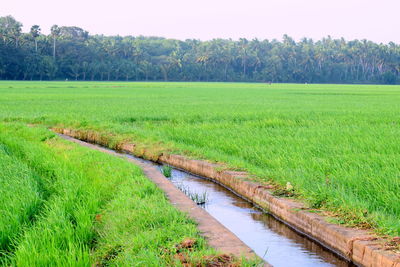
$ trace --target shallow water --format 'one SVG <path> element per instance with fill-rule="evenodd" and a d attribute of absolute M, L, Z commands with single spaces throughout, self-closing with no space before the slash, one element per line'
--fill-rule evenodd
<path fill-rule="evenodd" d="M 188 192 L 200 194 L 207 193 L 207 202 L 203 207 L 222 224 L 235 234 L 258 255 L 274 266 L 296 267 L 303 266 L 355 266 L 338 257 L 323 247 L 304 236 L 299 234 L 272 216 L 263 212 L 252 204 L 241 198 L 227 189 L 207 179 L 195 176 L 179 170 L 173 169 L 171 178 L 170 179 L 178 188 L 183 186 Z"/>
<path fill-rule="evenodd" d="M 207 196 L 207 200 L 205 204 L 201 206 L 212 216 L 239 238 L 259 256 L 274 266 L 281 267 L 326 266 L 354 266 L 354 265 L 342 259 L 335 254 L 306 237 L 298 233 L 286 225 L 224 187 L 205 178 L 196 176 L 180 170 L 173 168 L 169 180 L 179 188 L 185 188 L 186 193 L 191 194 L 196 193 L 200 195 L 206 192 Z M 133 158 L 147 164 L 158 167 L 161 173 L 162 166 L 156 163 L 138 158 L 128 154 L 120 154 L 129 158 Z M 67 139 L 74 139 L 61 134 L 59 135 Z M 104 150 L 112 150 L 103 147 Z"/>

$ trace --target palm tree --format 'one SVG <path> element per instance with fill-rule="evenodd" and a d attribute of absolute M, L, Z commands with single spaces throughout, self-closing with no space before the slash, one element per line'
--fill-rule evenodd
<path fill-rule="evenodd" d="M 53 38 L 53 58 L 55 61 L 56 57 L 56 40 L 60 35 L 61 32 L 59 27 L 57 25 L 53 25 L 51 28 L 51 35 Z"/>
<path fill-rule="evenodd" d="M 8 16 L 4 17 L 0 17 L 0 35 L 5 43 L 8 40 L 12 42 L 13 39 L 15 42 L 15 46 L 17 49 L 19 40 L 21 33 L 22 24 L 14 19 L 15 18 L 11 16 Z"/>
<path fill-rule="evenodd" d="M 30 33 L 33 39 L 34 39 L 35 45 L 35 52 L 37 53 L 38 48 L 37 43 L 37 37 L 39 37 L 40 33 L 41 30 L 39 25 L 33 25 L 30 30 Z"/>

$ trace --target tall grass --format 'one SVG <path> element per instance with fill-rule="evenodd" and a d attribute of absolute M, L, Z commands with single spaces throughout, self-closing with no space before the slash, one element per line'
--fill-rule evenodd
<path fill-rule="evenodd" d="M 266 182 L 271 180 L 284 186 L 289 182 L 297 195 L 309 202 L 310 206 L 329 210 L 341 215 L 337 222 L 352 224 L 368 223 L 383 233 L 400 236 L 400 154 L 399 129 L 400 106 L 400 86 L 362 85 L 321 85 L 218 83 L 118 83 L 118 87 L 113 83 L 0 82 L 0 121 L 23 121 L 29 123 L 40 123 L 51 126 L 58 125 L 96 130 L 114 134 L 116 138 L 129 138 L 148 145 L 162 145 L 171 151 L 228 163 L 232 167 L 246 169 Z"/>
<path fill-rule="evenodd" d="M 26 266 L 83 266 L 104 265 L 122 265 L 159 266 L 180 264 L 172 253 L 160 253 L 174 247 L 187 237 L 198 241 L 195 249 L 186 253 L 195 261 L 200 262 L 203 256 L 216 253 L 207 247 L 204 241 L 198 234 L 195 223 L 179 212 L 169 203 L 162 192 L 141 173 L 140 169 L 124 160 L 66 142 L 51 134 L 45 128 L 28 128 L 19 124 L 0 124 L 0 166 L 2 171 L 0 175 L 1 189 L 0 224 L 2 248 L 7 254 L 0 255 L 0 262 L 5 265 Z M 46 193 L 40 194 L 40 190 Z"/>
<path fill-rule="evenodd" d="M 0 231 L 0 253 L 5 255 L 13 249 L 13 241 L 21 232 L 24 227 L 31 224 L 39 210 L 42 202 L 42 198 L 35 175 L 25 164 L 11 157 L 4 146 L 0 145 Z"/>

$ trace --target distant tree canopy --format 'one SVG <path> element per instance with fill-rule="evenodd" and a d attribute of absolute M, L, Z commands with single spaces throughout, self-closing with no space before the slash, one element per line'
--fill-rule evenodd
<path fill-rule="evenodd" d="M 394 43 L 380 44 L 365 40 L 346 41 L 342 39 L 325 38 L 319 41 L 305 38 L 297 43 L 291 37 L 284 35 L 282 41 L 273 40 L 241 39 L 237 41 L 222 39 L 203 41 L 189 39 L 184 41 L 155 37 L 146 37 L 89 35 L 88 32 L 78 27 L 52 26 L 50 35 L 41 34 L 40 25 L 33 25 L 29 33 L 21 33 L 22 24 L 10 16 L 0 17 L 0 79 L 15 80 L 55 80 L 59 79 L 84 80 L 124 80 L 128 81 L 157 80 L 186 81 L 225 81 L 323 83 L 376 83 L 393 84 L 400 83 L 400 46 Z"/>

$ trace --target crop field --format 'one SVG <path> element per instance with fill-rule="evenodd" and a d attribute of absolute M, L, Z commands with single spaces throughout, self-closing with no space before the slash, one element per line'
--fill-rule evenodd
<path fill-rule="evenodd" d="M 304 200 L 313 208 L 320 209 L 332 215 L 332 221 L 353 225 L 371 226 L 381 233 L 400 236 L 400 86 L 363 85 L 259 84 L 233 83 L 151 83 L 49 82 L 4 82 L 0 83 L 0 119 L 3 123 L 0 142 L 8 148 L 7 139 L 16 135 L 9 128 L 16 123 L 25 124 L 38 124 L 48 127 L 58 126 L 79 129 L 89 129 L 104 133 L 112 133 L 115 139 L 129 139 L 150 147 L 155 147 L 213 161 L 223 162 L 233 168 L 247 170 L 261 180 L 274 182 L 283 186 L 290 182 L 294 189 L 296 197 Z M 65 143 L 23 141 L 25 153 L 12 144 L 12 157 L 4 151 L 0 153 L 2 160 L 9 170 L 7 183 L 14 183 L 12 179 L 20 175 L 32 177 L 29 182 L 17 184 L 22 196 L 11 203 L 22 211 L 19 218 L 1 218 L 14 222 L 6 235 L 1 237 L 2 247 L 16 252 L 10 260 L 17 260 L 25 256 L 28 250 L 42 253 L 31 248 L 38 242 L 34 235 L 46 229 L 50 230 L 63 224 L 66 209 L 74 209 L 77 213 L 75 219 L 87 220 L 86 213 L 91 214 L 106 202 L 111 213 L 120 212 L 125 216 L 127 211 L 117 211 L 123 208 L 112 193 L 117 190 L 113 183 L 122 183 L 120 174 L 112 171 L 115 166 L 134 177 L 140 177 L 140 182 L 154 192 L 149 198 L 162 199 L 160 193 L 146 182 L 135 169 L 109 157 L 98 155 L 71 163 L 66 160 L 64 153 L 90 153 L 85 151 L 73 152 L 61 148 Z M 57 198 L 52 197 L 58 189 L 51 180 L 54 175 L 46 170 L 48 156 L 42 158 L 34 153 L 37 146 L 46 146 L 46 151 L 39 154 L 56 155 L 66 169 L 70 163 L 81 166 L 77 172 L 69 175 L 81 175 L 84 170 L 90 173 L 100 171 L 109 172 L 113 179 L 104 184 L 94 178 L 82 186 L 99 188 L 84 196 L 72 185 L 66 184 L 61 175 L 67 175 L 65 170 L 59 170 L 61 176 L 56 182 L 68 189 L 62 190 Z M 86 244 L 95 234 L 84 229 L 73 234 L 65 227 L 64 237 L 58 237 L 49 234 L 49 238 L 65 238 L 69 241 L 71 253 L 78 253 L 75 244 Z M 100 254 L 117 241 L 107 234 L 98 243 Z M 145 205 L 156 205 L 139 198 L 130 212 L 140 212 Z M 44 214 L 22 235 L 18 234 L 32 218 L 37 213 Z M 180 221 L 185 220 L 174 211 L 163 207 L 153 206 L 156 210 L 161 208 L 170 213 L 167 218 Z M 86 205 L 87 201 L 77 202 L 73 198 L 96 198 L 95 204 L 73 208 L 73 205 Z M 104 170 L 89 168 L 90 161 L 100 161 L 107 166 Z M 189 236 L 195 233 L 192 225 L 188 222 L 183 224 Z M 162 241 L 156 228 L 150 236 Z M 57 204 L 63 198 L 71 198 L 69 204 Z M 8 242 L 12 236 L 18 236 L 19 243 Z M 87 254 L 80 256 L 83 262 L 91 259 Z M 37 173 L 44 173 L 44 182 L 38 178 Z M 134 232 L 135 238 L 143 239 L 140 233 Z M 47 241 L 43 239 L 39 242 L 62 242 L 57 240 Z M 59 254 L 57 258 L 63 261 L 65 256 Z M 34 138 L 21 133 L 25 139 Z M 2 195 L 8 202 L 11 196 Z M 90 221 L 84 226 L 91 229 Z M 11 160 L 15 153 L 18 160 Z M 139 183 L 133 179 L 127 183 Z M 132 257 L 129 251 L 125 257 Z M 84 183 L 79 178 L 77 183 Z"/>
<path fill-rule="evenodd" d="M 0 265 L 7 266 L 179 266 L 178 252 L 185 256 L 186 260 L 194 264 L 202 264 L 216 252 L 207 247 L 203 239 L 199 235 L 195 224 L 171 205 L 160 190 L 142 174 L 139 168 L 121 159 L 72 144 L 59 138 L 45 128 L 41 127 L 30 128 L 18 123 L 0 124 Z M 188 240 L 194 245 L 187 247 L 179 244 L 187 244 Z"/>

